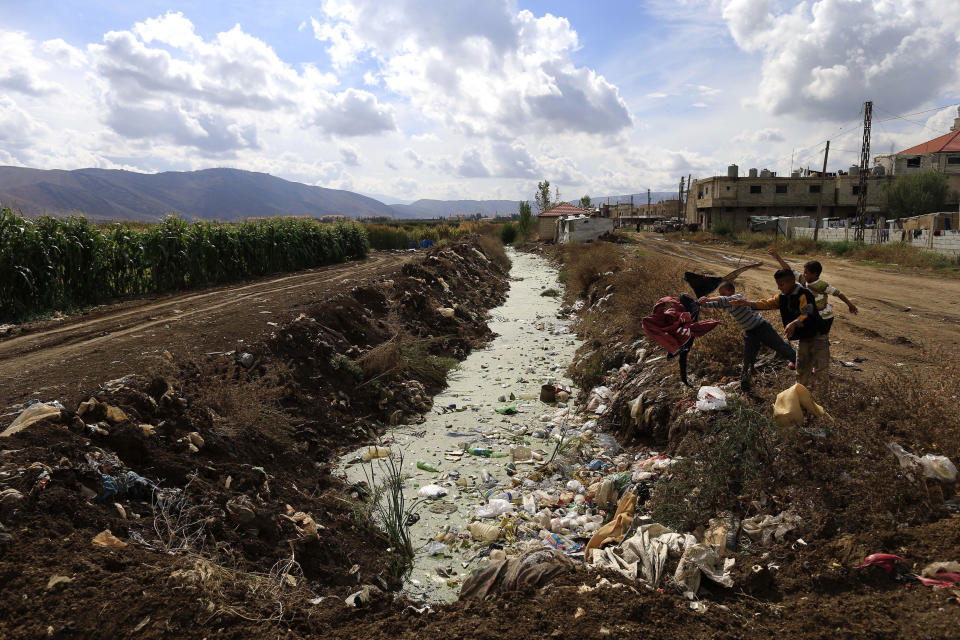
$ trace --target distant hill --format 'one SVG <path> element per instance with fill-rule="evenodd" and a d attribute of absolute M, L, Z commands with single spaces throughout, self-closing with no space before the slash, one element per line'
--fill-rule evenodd
<path fill-rule="evenodd" d="M 454 215 L 471 215 L 479 213 L 483 216 L 506 215 L 518 214 L 519 200 L 443 200 L 421 199 L 407 205 L 390 205 L 396 218 L 425 218 L 448 217 Z"/>
<path fill-rule="evenodd" d="M 279 215 L 297 215 L 398 216 L 397 212 L 377 200 L 348 191 L 323 188 L 285 180 L 263 173 L 224 168 L 185 172 L 168 172 L 153 174 L 101 169 L 47 170 L 2 166 L 0 170 L 0 203 L 22 211 L 25 215 L 84 213 L 89 219 L 104 220 L 118 219 L 157 220 L 170 213 L 189 218 L 228 220 Z"/>

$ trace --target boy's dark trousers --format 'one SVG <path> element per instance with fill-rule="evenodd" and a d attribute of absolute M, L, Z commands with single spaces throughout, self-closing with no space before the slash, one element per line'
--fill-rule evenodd
<path fill-rule="evenodd" d="M 779 355 L 790 362 L 796 362 L 797 355 L 793 347 L 780 336 L 768 321 L 764 320 L 760 325 L 744 332 L 743 370 L 741 380 L 741 391 L 750 392 L 752 385 L 751 379 L 753 367 L 762 344 L 771 348 Z"/>

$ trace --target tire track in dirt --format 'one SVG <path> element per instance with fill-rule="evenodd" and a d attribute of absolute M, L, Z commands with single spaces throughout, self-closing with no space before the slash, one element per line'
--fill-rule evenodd
<path fill-rule="evenodd" d="M 328 295 L 347 285 L 353 286 L 362 280 L 390 274 L 410 258 L 408 253 L 376 253 L 364 260 L 229 286 L 177 295 L 162 300 L 120 304 L 97 311 L 95 317 L 88 319 L 81 316 L 0 342 L 0 379 L 8 381 L 0 389 L 0 409 L 32 397 L 47 399 L 62 397 L 64 393 L 88 391 L 92 385 L 142 369 L 166 350 L 180 357 L 193 357 L 205 352 L 231 350 L 239 341 L 254 342 L 274 330 L 267 321 L 282 323 L 324 295 Z"/>

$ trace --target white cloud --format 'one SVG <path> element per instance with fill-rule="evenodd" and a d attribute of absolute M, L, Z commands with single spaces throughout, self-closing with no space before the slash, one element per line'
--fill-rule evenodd
<path fill-rule="evenodd" d="M 398 129 L 393 108 L 388 105 L 380 104 L 374 95 L 365 91 L 350 88 L 334 96 L 325 104 L 318 106 L 309 121 L 328 133 L 343 136 L 361 136 L 393 131 Z"/>
<path fill-rule="evenodd" d="M 45 41 L 40 45 L 40 49 L 45 53 L 56 60 L 59 64 L 76 68 L 82 67 L 87 61 L 87 57 L 83 51 L 69 44 L 62 39 L 58 38 Z"/>
<path fill-rule="evenodd" d="M 404 152 L 404 156 L 409 160 L 415 168 L 420 168 L 425 164 L 422 158 L 413 148 L 407 148 Z"/>
<path fill-rule="evenodd" d="M 476 148 L 465 150 L 462 154 L 460 160 L 456 168 L 456 174 L 461 177 L 468 178 L 482 178 L 489 177 L 491 173 L 484 163 L 480 151 Z"/>
<path fill-rule="evenodd" d="M 356 150 L 352 147 L 342 146 L 339 150 L 340 155 L 345 165 L 350 166 L 360 166 L 359 156 Z"/>
<path fill-rule="evenodd" d="M 49 95 L 60 91 L 59 86 L 43 79 L 44 73 L 50 68 L 50 64 L 35 55 L 35 43 L 22 32 L 4 31 L 0 30 L 0 90 L 11 91 L 35 97 Z"/>
<path fill-rule="evenodd" d="M 29 146 L 35 138 L 43 132 L 44 127 L 15 103 L 11 97 L 0 95 L 0 147 L 11 148 L 21 148 Z"/>
<path fill-rule="evenodd" d="M 661 99 L 666 98 L 670 95 L 669 94 L 661 92 L 655 92 L 651 93 L 647 93 L 645 97 L 656 99 Z"/>
<path fill-rule="evenodd" d="M 259 130 L 264 127 L 301 126 L 316 127 L 326 135 L 350 137 L 395 130 L 396 126 L 392 108 L 379 103 L 374 95 L 353 89 L 332 93 L 337 77 L 306 64 L 299 71 L 281 59 L 269 44 L 244 32 L 238 24 L 206 41 L 197 34 L 191 21 L 179 13 L 170 13 L 135 24 L 130 30 L 107 32 L 102 43 L 88 48 L 99 83 L 106 123 L 117 133 L 131 138 L 164 140 L 215 154 L 260 148 Z"/>
<path fill-rule="evenodd" d="M 331 44 L 328 51 L 334 60 L 344 64 L 366 51 L 380 62 L 379 76 L 387 89 L 408 99 L 420 113 L 470 135 L 504 137 L 533 131 L 560 132 L 615 133 L 632 125 L 632 117 L 617 88 L 593 70 L 573 64 L 571 54 L 579 47 L 577 36 L 566 19 L 548 14 L 538 19 L 528 11 L 515 12 L 515 4 L 509 0 L 478 3 L 454 0 L 439 4 L 425 0 L 403 0 L 387 4 L 370 0 L 326 0 L 323 5 L 324 21 L 314 20 L 316 37 Z"/>
<path fill-rule="evenodd" d="M 785 138 L 781 130 L 774 128 L 763 128 L 756 130 L 746 130 L 733 138 L 733 142 L 752 144 L 761 144 L 768 143 L 783 142 Z"/>
<path fill-rule="evenodd" d="M 807 119 L 848 120 L 865 100 L 872 99 L 894 113 L 916 106 L 960 80 L 960 15 L 955 2 L 939 0 L 825 0 L 798 3 L 769 0 L 725 0 L 722 14 L 737 45 L 745 51 L 759 53 L 762 58 L 762 75 L 756 94 L 749 102 L 774 115 L 795 114 Z"/>

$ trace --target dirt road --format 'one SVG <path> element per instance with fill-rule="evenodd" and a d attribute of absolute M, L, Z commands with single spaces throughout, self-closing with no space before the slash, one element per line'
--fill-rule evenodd
<path fill-rule="evenodd" d="M 306 309 L 320 297 L 370 278 L 382 277 L 394 271 L 410 257 L 408 253 L 374 252 L 365 260 L 175 295 L 135 300 L 98 308 L 58 321 L 48 321 L 23 327 L 20 334 L 0 341 L 0 414 L 12 404 L 35 398 L 46 400 L 70 398 L 73 394 L 86 393 L 104 381 L 135 372 L 142 372 L 167 351 L 176 358 L 188 358 L 211 352 L 229 352 L 237 347 L 238 342 L 252 343 L 270 334 L 276 324 L 282 324 Z"/>
<path fill-rule="evenodd" d="M 819 256 L 815 258 L 789 255 L 787 261 L 798 268 L 807 260 L 818 259 L 824 266 L 824 279 L 839 289 L 858 306 L 859 314 L 852 315 L 838 298 L 830 299 L 837 316 L 831 336 L 833 341 L 832 354 L 837 360 L 851 361 L 856 357 L 866 359 L 859 365 L 865 372 L 935 363 L 939 357 L 960 353 L 960 279 L 938 276 L 923 272 L 897 272 L 873 266 L 862 265 L 845 259 Z M 751 298 L 768 297 L 776 293 L 772 275 L 778 264 L 763 250 L 746 250 L 741 247 L 699 244 L 671 241 L 658 234 L 641 234 L 641 246 L 652 251 L 689 260 L 693 268 L 720 275 L 751 262 L 762 261 L 762 266 L 745 272 L 738 279 L 740 292 Z"/>

